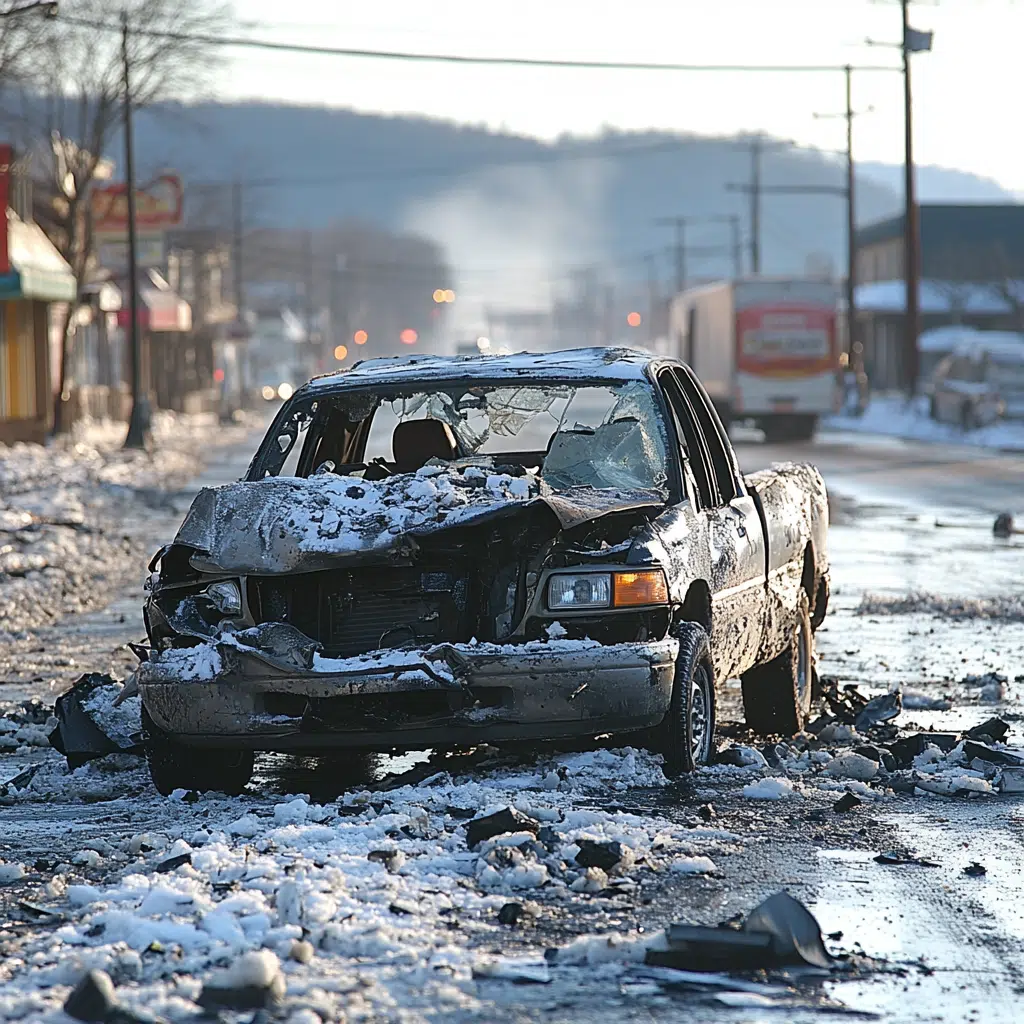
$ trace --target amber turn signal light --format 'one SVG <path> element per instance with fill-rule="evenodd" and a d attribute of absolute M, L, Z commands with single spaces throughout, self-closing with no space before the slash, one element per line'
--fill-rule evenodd
<path fill-rule="evenodd" d="M 668 590 L 664 572 L 658 569 L 633 572 L 618 572 L 614 574 L 613 599 L 613 607 L 618 608 L 668 603 Z"/>

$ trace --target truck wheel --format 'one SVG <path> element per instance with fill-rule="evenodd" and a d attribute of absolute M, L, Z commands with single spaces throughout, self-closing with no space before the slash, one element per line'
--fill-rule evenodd
<path fill-rule="evenodd" d="M 662 724 L 654 729 L 648 745 L 652 751 L 663 755 L 665 775 L 672 776 L 683 774 L 709 762 L 715 745 L 715 690 L 708 635 L 699 624 L 684 622 L 679 635 L 680 645 L 670 707 Z"/>
<path fill-rule="evenodd" d="M 247 750 L 221 750 L 189 747 L 174 742 L 169 735 L 155 725 L 147 711 L 142 708 L 142 726 L 145 739 L 146 758 L 154 786 L 161 795 L 168 796 L 176 789 L 223 792 L 232 795 L 239 795 L 251 778 L 254 764 L 254 752 Z"/>
<path fill-rule="evenodd" d="M 816 431 L 819 417 L 811 415 L 809 416 L 801 416 L 795 417 L 789 435 L 792 440 L 797 441 L 808 441 L 812 440 Z"/>
<path fill-rule="evenodd" d="M 742 676 L 742 692 L 746 724 L 754 731 L 763 735 L 779 734 L 791 736 L 801 731 L 811 708 L 814 685 L 814 640 L 805 594 L 801 593 L 801 603 L 789 643 L 783 652 L 766 664 L 753 668 Z"/>

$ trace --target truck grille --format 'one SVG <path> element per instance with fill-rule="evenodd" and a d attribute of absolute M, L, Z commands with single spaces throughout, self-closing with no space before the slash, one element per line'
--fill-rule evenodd
<path fill-rule="evenodd" d="M 250 603 L 257 621 L 287 621 L 324 646 L 326 656 L 345 657 L 380 649 L 469 640 L 468 583 L 464 574 L 452 571 L 386 567 L 342 572 L 323 572 L 285 579 L 254 579 L 250 591 Z"/>

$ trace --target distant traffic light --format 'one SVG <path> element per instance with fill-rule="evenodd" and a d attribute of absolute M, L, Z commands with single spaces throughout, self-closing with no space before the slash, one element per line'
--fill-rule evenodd
<path fill-rule="evenodd" d="M 355 332 L 353 336 L 353 340 L 356 345 L 365 345 L 368 340 L 368 333 L 364 330 L 360 329 Z"/>
<path fill-rule="evenodd" d="M 433 295 L 433 301 L 438 304 L 445 303 L 451 303 L 455 301 L 455 292 L 451 289 L 441 289 L 439 288 L 434 290 Z"/>
<path fill-rule="evenodd" d="M 348 348 L 343 344 L 339 344 L 334 350 L 334 355 L 337 361 L 344 361 L 348 354 Z"/>
<path fill-rule="evenodd" d="M 629 326 L 634 328 L 640 326 L 642 322 L 642 318 L 640 312 L 632 311 L 627 316 L 627 322 Z"/>
<path fill-rule="evenodd" d="M 400 340 L 403 344 L 410 345 L 415 344 L 418 339 L 418 334 L 413 328 L 405 328 L 400 334 Z"/>

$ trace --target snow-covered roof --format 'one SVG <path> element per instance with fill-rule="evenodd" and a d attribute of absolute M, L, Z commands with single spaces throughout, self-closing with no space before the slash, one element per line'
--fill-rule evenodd
<path fill-rule="evenodd" d="M 500 380 L 508 378 L 521 378 L 529 380 L 594 380 L 625 381 L 642 379 L 645 368 L 652 358 L 651 354 L 624 348 L 581 348 L 544 353 L 525 352 L 504 356 L 472 355 L 455 357 L 432 355 L 381 357 L 362 361 L 349 368 L 315 378 L 305 387 L 312 389 L 380 383 L 399 383 L 425 381 L 447 381 L 468 378 L 480 380 Z"/>
<path fill-rule="evenodd" d="M 948 325 L 930 329 L 920 333 L 918 347 L 920 352 L 937 353 L 947 353 L 969 349 L 994 352 L 1003 351 L 1013 353 L 1024 352 L 1024 334 L 1005 331 L 991 331 L 963 325 Z"/>
<path fill-rule="evenodd" d="M 1000 294 L 997 285 L 992 285 L 924 279 L 919 284 L 919 305 L 921 314 L 951 314 L 955 312 L 974 315 L 1001 315 L 1013 312 L 1013 306 Z M 906 285 L 902 279 L 873 282 L 861 285 L 855 290 L 858 313 L 886 313 L 901 314 L 905 312 Z M 1008 289 L 1024 302 L 1024 282 L 1016 281 L 1008 283 Z"/>

